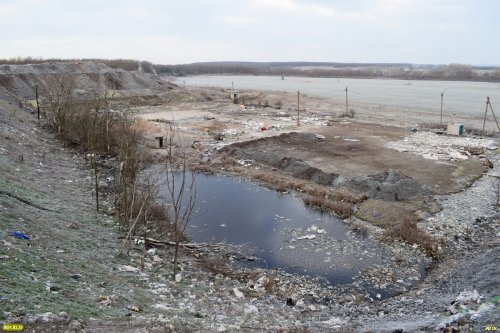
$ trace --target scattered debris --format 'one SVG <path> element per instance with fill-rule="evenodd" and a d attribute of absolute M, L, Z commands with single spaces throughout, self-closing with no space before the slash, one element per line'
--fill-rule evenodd
<path fill-rule="evenodd" d="M 306 235 L 299 237 L 297 237 L 297 240 L 312 240 L 316 238 L 316 235 L 312 234 L 308 234 L 310 235 Z"/>
<path fill-rule="evenodd" d="M 233 288 L 233 291 L 236 297 L 240 298 L 244 298 L 244 294 L 237 288 Z"/>
<path fill-rule="evenodd" d="M 108 307 L 110 307 L 112 303 L 110 296 L 100 295 L 98 299 L 98 302 L 102 305 Z"/>
<path fill-rule="evenodd" d="M 31 238 L 27 235 L 18 231 L 13 231 L 11 234 L 11 236 L 13 236 L 17 238 L 26 240 L 30 240 Z"/>
<path fill-rule="evenodd" d="M 462 159 L 468 159 L 467 154 L 475 154 L 485 150 L 493 150 L 497 148 L 494 140 L 470 137 L 448 136 L 444 136 L 431 132 L 424 132 L 420 131 L 412 134 L 401 140 L 387 143 L 386 146 L 401 152 L 408 152 L 419 155 L 427 159 L 439 160 Z"/>

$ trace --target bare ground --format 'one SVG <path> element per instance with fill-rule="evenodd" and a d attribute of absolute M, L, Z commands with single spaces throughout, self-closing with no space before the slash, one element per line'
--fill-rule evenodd
<path fill-rule="evenodd" d="M 170 102 L 156 106 L 136 107 L 132 112 L 151 121 L 150 147 L 157 145 L 153 138 L 163 131 L 166 121 L 175 120 L 181 128 L 186 144 L 198 141 L 190 153 L 203 167 L 215 172 L 244 175 L 272 185 L 258 176 L 263 173 L 304 186 L 320 186 L 307 179 L 300 179 L 263 161 L 235 161 L 217 153 L 217 149 L 232 143 L 265 138 L 269 140 L 246 144 L 250 156 L 265 151 L 281 159 L 293 157 L 315 168 L 344 179 L 377 175 L 394 168 L 437 194 L 445 194 L 438 199 L 444 205 L 452 192 L 462 193 L 469 202 L 478 202 L 479 210 L 462 222 L 473 229 L 466 236 L 461 228 L 447 231 L 446 236 L 455 242 L 447 256 L 416 289 L 385 301 L 361 300 L 354 295 L 341 297 L 313 282 L 294 276 L 279 276 L 278 292 L 257 294 L 248 288 L 247 282 L 272 273 L 262 271 L 246 278 L 224 277 L 203 270 L 187 253 L 183 260 L 183 283 L 174 283 L 167 278 L 171 268 L 168 249 L 159 249 L 160 261 L 152 254 L 148 256 L 145 272 L 140 272 L 141 246 L 135 247 L 130 256 L 117 255 L 121 246 L 120 233 L 111 216 L 94 210 L 88 166 L 82 156 L 73 151 L 60 147 L 56 140 L 37 125 L 32 116 L 3 100 L 0 109 L 1 225 L 0 236 L 1 322 L 23 321 L 28 329 L 39 331 L 116 332 L 223 331 L 246 332 L 289 330 L 303 326 L 314 332 L 338 331 L 371 332 L 429 332 L 440 331 L 439 324 L 451 316 L 448 307 L 461 291 L 476 289 L 483 298 L 481 302 L 498 310 L 498 227 L 497 208 L 489 209 L 496 194 L 492 192 L 494 177 L 481 178 L 480 189 L 467 187 L 485 172 L 482 160 L 473 156 L 465 161 L 436 161 L 385 148 L 385 143 L 412 134 L 405 128 L 366 123 L 370 118 L 362 114 L 363 122 L 336 118 L 328 112 L 327 101 L 304 97 L 309 109 L 302 115 L 301 126 L 297 128 L 293 106 L 294 96 L 278 93 L 250 93 L 272 102 L 281 99 L 284 109 L 259 108 L 244 110 L 226 100 L 227 92 L 212 89 L 197 92 L 196 102 Z M 478 332 L 498 324 L 498 311 L 479 312 L 477 305 L 463 304 L 462 315 L 450 324 L 465 331 Z M 279 134 L 293 132 L 323 135 L 317 141 L 293 142 L 274 138 Z M 286 294 L 306 301 L 303 307 L 286 307 Z M 9 236 L 15 229 L 33 238 L 28 241 Z M 332 303 L 318 303 L 316 298 L 332 298 Z M 225 141 L 214 140 L 214 136 L 223 132 Z M 243 300 L 236 295 L 235 287 L 244 292 Z M 487 211 L 482 211 L 481 201 L 487 202 Z M 482 315 L 473 318 L 475 310 Z"/>

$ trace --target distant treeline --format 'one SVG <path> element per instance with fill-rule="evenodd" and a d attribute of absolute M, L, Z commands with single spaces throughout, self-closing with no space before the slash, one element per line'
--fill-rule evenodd
<path fill-rule="evenodd" d="M 100 59 L 96 58 L 82 59 L 48 59 L 27 57 L 23 58 L 19 57 L 10 59 L 0 59 L 0 64 L 14 64 L 19 65 L 52 62 L 60 62 L 91 61 L 100 62 L 112 68 L 130 71 L 140 70 L 147 73 L 165 74 L 175 76 L 204 75 L 263 75 L 286 76 L 333 77 L 382 78 L 392 78 L 406 80 L 455 80 L 500 82 L 500 67 L 484 66 L 475 66 L 464 64 L 434 65 L 419 65 L 404 63 L 344 63 L 322 62 L 204 62 L 180 65 L 171 65 L 153 64 L 148 61 L 141 61 L 130 59 Z"/>
<path fill-rule="evenodd" d="M 161 74 L 167 74 L 177 76 L 220 74 L 246 75 L 304 76 L 313 77 L 348 77 L 371 78 L 391 78 L 407 80 L 446 80 L 487 81 L 500 82 L 500 67 L 476 67 L 464 64 L 434 65 L 390 64 L 325 63 L 310 63 L 306 62 L 288 63 L 252 63 L 230 62 L 215 62 L 213 63 L 197 63 L 182 65 L 155 65 L 156 73 Z"/>

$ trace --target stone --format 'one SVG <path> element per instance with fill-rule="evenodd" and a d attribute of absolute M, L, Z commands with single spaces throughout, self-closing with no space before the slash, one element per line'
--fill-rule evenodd
<path fill-rule="evenodd" d="M 333 317 L 326 321 L 321 322 L 324 324 L 331 327 L 338 326 L 342 325 L 344 322 L 341 318 L 337 317 Z"/>
<path fill-rule="evenodd" d="M 449 307 L 448 308 L 448 309 L 451 314 L 455 314 L 459 312 L 459 310 L 457 309 L 455 304 L 454 304 Z"/>
<path fill-rule="evenodd" d="M 459 296 L 455 299 L 455 301 L 460 303 L 461 304 L 468 304 L 474 302 L 475 302 L 479 303 L 482 296 L 480 296 L 477 290 L 468 291 L 466 290 L 461 292 L 460 292 Z"/>
<path fill-rule="evenodd" d="M 84 328 L 84 325 L 77 320 L 73 320 L 69 323 L 68 328 L 71 330 L 79 330 Z"/>
<path fill-rule="evenodd" d="M 233 288 L 233 291 L 236 297 L 241 298 L 245 297 L 244 296 L 244 294 L 237 288 Z"/>
<path fill-rule="evenodd" d="M 259 312 L 256 306 L 252 305 L 248 305 L 244 310 L 244 313 L 248 315 L 249 314 L 257 314 Z"/>

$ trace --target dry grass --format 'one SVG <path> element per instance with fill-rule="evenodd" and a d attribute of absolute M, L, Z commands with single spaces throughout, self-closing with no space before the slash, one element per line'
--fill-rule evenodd
<path fill-rule="evenodd" d="M 159 126 L 155 123 L 141 118 L 137 118 L 134 123 L 134 127 L 138 130 L 144 133 L 160 134 L 164 133 L 164 130 Z"/>
<path fill-rule="evenodd" d="M 356 204 L 362 201 L 366 200 L 367 197 L 365 196 L 356 196 L 352 194 L 345 192 L 335 192 L 333 196 L 334 199 L 338 201 L 345 202 L 353 204 Z"/>
<path fill-rule="evenodd" d="M 289 188 L 285 185 L 287 184 L 277 184 L 275 188 L 276 191 L 279 192 L 284 193 L 288 192 Z"/>
<path fill-rule="evenodd" d="M 261 181 L 267 185 L 271 187 L 276 189 L 281 192 L 286 192 L 289 190 L 294 190 L 298 191 L 303 192 L 305 188 L 305 184 L 301 181 L 297 181 L 278 175 L 280 174 L 270 172 L 262 172 L 256 173 L 253 177 L 256 179 Z"/>
<path fill-rule="evenodd" d="M 254 178 L 262 182 L 280 192 L 288 192 L 289 190 L 298 191 L 309 195 L 303 199 L 305 204 L 319 209 L 322 211 L 332 212 L 338 215 L 342 218 L 349 218 L 353 213 L 353 204 L 356 204 L 366 199 L 365 197 L 356 196 L 350 193 L 344 192 L 335 192 L 326 187 L 321 186 L 316 184 L 312 184 L 299 180 L 290 179 L 289 177 L 282 176 L 278 173 L 262 171 L 254 174 Z"/>
<path fill-rule="evenodd" d="M 323 211 L 330 211 L 335 213 L 342 218 L 347 218 L 351 216 L 353 212 L 352 205 L 348 203 L 335 201 L 322 197 L 309 196 L 302 199 L 306 205 L 315 207 Z"/>
<path fill-rule="evenodd" d="M 316 184 L 309 183 L 304 181 L 291 179 L 285 176 L 282 176 L 277 173 L 262 171 L 254 175 L 254 178 L 261 181 L 279 192 L 287 192 L 290 190 L 298 191 L 309 195 L 317 200 L 321 201 L 321 199 L 344 203 L 357 204 L 367 199 L 363 196 L 357 196 L 353 194 L 346 192 L 333 191 L 326 187 Z M 344 211 L 347 206 L 346 204 L 341 207 L 337 203 L 336 208 Z M 313 206 L 321 207 L 322 206 L 313 204 Z M 324 206 L 329 207 L 330 205 Z"/>
<path fill-rule="evenodd" d="M 153 203 L 148 211 L 147 216 L 148 221 L 154 225 L 156 233 L 161 234 L 167 233 L 171 226 L 170 221 L 168 214 L 167 208 L 162 204 L 157 203 Z"/>
<path fill-rule="evenodd" d="M 275 276 L 270 276 L 265 280 L 264 285 L 263 285 L 266 292 L 266 293 L 271 294 L 272 294 L 277 283 L 277 277 Z"/>
<path fill-rule="evenodd" d="M 385 236 L 389 239 L 395 239 L 393 238 L 401 239 L 411 244 L 416 244 L 420 246 L 423 250 L 432 256 L 436 258 L 442 257 L 443 253 L 437 248 L 445 245 L 443 240 L 437 239 L 429 235 L 423 231 L 418 228 L 416 223 L 411 220 L 411 217 L 405 216 L 400 224 L 393 226 L 385 231 Z"/>
<path fill-rule="evenodd" d="M 355 222 L 351 224 L 351 228 L 355 231 L 365 236 L 368 235 L 369 231 L 368 227 L 362 223 L 359 222 Z"/>
<path fill-rule="evenodd" d="M 204 269 L 215 274 L 227 275 L 228 274 L 230 270 L 228 266 L 228 260 L 222 257 L 202 257 L 198 260 L 198 264 Z"/>
<path fill-rule="evenodd" d="M 416 219 L 414 212 L 421 208 L 411 203 L 405 202 L 391 202 L 373 199 L 368 199 L 361 203 L 355 213 L 355 216 L 362 220 L 385 229 L 389 228 L 400 223 L 402 216 L 407 216 Z"/>

